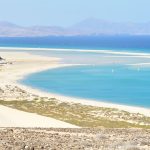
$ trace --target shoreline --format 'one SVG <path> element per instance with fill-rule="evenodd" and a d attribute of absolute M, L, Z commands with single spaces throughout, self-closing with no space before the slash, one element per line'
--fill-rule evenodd
<path fill-rule="evenodd" d="M 97 49 L 98 50 L 94 49 L 81 49 L 65 48 L 38 48 L 22 47 L 0 47 L 0 50 L 9 50 L 22 51 L 20 50 L 29 51 L 42 51 L 40 50 L 45 51 L 62 51 L 69 52 L 67 51 L 72 52 L 86 52 L 93 53 L 108 54 L 119 55 L 119 57 L 130 57 L 145 58 L 150 58 L 150 53 L 140 52 L 134 52 L 126 50 L 120 51 L 100 49 L 99 50 Z M 114 56 L 109 56 L 112 57 Z M 117 57 L 116 55 L 115 57 Z"/>
<path fill-rule="evenodd" d="M 103 101 L 99 102 L 94 100 L 88 99 L 83 99 L 65 96 L 57 94 L 50 93 L 44 92 L 34 88 L 23 85 L 19 83 L 19 80 L 24 78 L 26 75 L 50 69 L 61 67 L 73 66 L 73 64 L 67 64 L 69 65 L 61 64 L 59 62 L 60 58 L 52 58 L 48 57 L 40 56 L 35 55 L 26 53 L 27 52 L 20 52 L 0 52 L 1 55 L 3 53 L 5 56 L 9 54 L 9 55 L 11 54 L 10 58 L 8 59 L 9 61 L 14 60 L 16 59 L 14 58 L 12 58 L 12 53 L 16 55 L 18 53 L 18 54 L 21 57 L 26 54 L 29 60 L 29 56 L 33 62 L 34 58 L 35 59 L 35 63 L 39 59 L 41 59 L 47 62 L 44 66 L 44 64 L 39 66 L 36 63 L 36 66 L 30 66 L 30 70 L 29 68 L 25 69 L 21 67 L 17 69 L 21 69 L 24 71 L 16 72 L 12 73 L 10 69 L 11 75 L 8 75 L 7 74 L 9 74 L 9 70 L 7 73 L 7 71 L 2 75 L 0 75 L 4 77 L 0 80 L 4 81 L 0 83 L 0 85 L 6 84 L 10 84 L 15 85 L 23 89 L 28 92 L 41 96 L 45 96 L 53 98 L 55 98 L 61 101 L 74 103 L 78 103 L 86 105 L 103 107 L 108 108 L 117 108 L 117 109 L 126 111 L 132 113 L 139 113 L 144 115 L 150 117 L 150 109 L 145 108 L 141 107 L 123 105 L 110 103 L 104 102 Z M 53 62 L 54 61 L 53 65 L 49 62 Z M 8 76 L 6 78 L 6 75 Z M 75 64 L 78 65 L 80 64 Z"/>
<path fill-rule="evenodd" d="M 130 113 L 139 113 L 144 115 L 148 117 L 150 117 L 150 110 L 148 108 L 133 106 L 119 104 L 106 102 L 93 100 L 91 99 L 78 98 L 66 96 L 58 94 L 51 93 L 42 91 L 38 89 L 36 89 L 32 87 L 20 84 L 21 83 L 16 82 L 15 86 L 16 85 L 17 85 L 24 90 L 29 92 L 37 94 L 38 92 L 38 95 L 44 97 L 44 96 L 58 99 L 59 100 L 65 102 L 75 103 L 79 103 L 84 105 L 95 106 L 107 108 L 116 108 L 120 110 L 126 111 Z"/>

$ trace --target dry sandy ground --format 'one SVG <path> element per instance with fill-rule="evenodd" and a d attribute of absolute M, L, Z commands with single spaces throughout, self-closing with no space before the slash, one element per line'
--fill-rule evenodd
<path fill-rule="evenodd" d="M 57 120 L 52 118 L 46 117 L 31 113 L 29 113 L 17 110 L 3 106 L 0 105 L 0 127 L 44 127 L 42 128 L 47 127 L 64 128 L 74 128 L 78 126 L 71 125 L 71 124 L 60 121 Z"/>

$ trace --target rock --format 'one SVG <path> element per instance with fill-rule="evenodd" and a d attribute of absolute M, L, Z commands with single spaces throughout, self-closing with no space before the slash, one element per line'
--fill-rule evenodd
<path fill-rule="evenodd" d="M 28 129 L 14 128 L 10 129 L 0 128 L 0 150 L 7 150 L 12 149 L 17 150 L 51 150 L 57 150 L 61 149 L 70 150 L 97 150 L 101 149 L 106 150 L 112 150 L 110 149 L 121 150 L 123 149 L 128 150 L 146 150 L 150 149 L 150 130 L 134 129 L 89 129 L 91 128 L 84 129 L 80 128 L 76 129 L 40 129 L 36 128 Z M 15 149 L 14 148 L 15 145 Z"/>

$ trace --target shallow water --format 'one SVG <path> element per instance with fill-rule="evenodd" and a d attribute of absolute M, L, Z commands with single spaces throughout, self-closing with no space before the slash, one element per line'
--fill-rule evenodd
<path fill-rule="evenodd" d="M 144 68 L 132 67 L 119 65 L 113 66 L 82 66 L 58 68 L 30 75 L 24 80 L 21 82 L 27 85 L 46 91 L 60 94 L 82 98 L 91 99 L 108 102 L 128 105 L 139 106 L 143 107 L 150 108 L 150 68 Z"/>

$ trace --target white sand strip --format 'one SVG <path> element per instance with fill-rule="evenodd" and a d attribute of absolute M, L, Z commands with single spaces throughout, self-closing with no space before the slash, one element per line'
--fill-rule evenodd
<path fill-rule="evenodd" d="M 18 51 L 16 50 L 21 51 L 21 50 L 24 51 L 22 50 L 28 51 L 26 50 L 31 51 L 31 50 L 34 51 L 58 51 L 73 52 L 83 52 L 96 53 L 105 54 L 120 55 L 118 56 L 125 55 L 130 56 L 137 57 L 150 58 L 150 54 L 149 53 L 141 52 L 130 52 L 127 50 L 121 51 L 107 50 L 99 49 L 101 50 L 90 49 L 86 50 L 88 49 L 71 49 L 55 48 L 37 48 L 21 47 L 0 47 L 0 50 L 13 50 Z"/>
<path fill-rule="evenodd" d="M 135 66 L 149 66 L 150 64 L 150 63 L 136 63 L 134 64 L 128 64 L 126 65 Z"/>
<path fill-rule="evenodd" d="M 36 114 L 24 112 L 0 105 L 0 127 L 26 127 L 24 128 L 31 127 L 37 127 L 46 128 L 50 127 L 59 128 L 73 128 L 77 127 L 77 126 L 67 123 L 61 121 L 48 117 L 41 116 Z"/>

